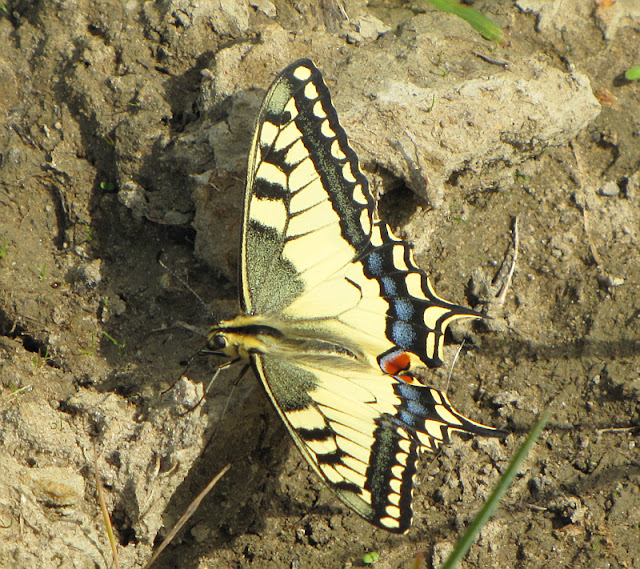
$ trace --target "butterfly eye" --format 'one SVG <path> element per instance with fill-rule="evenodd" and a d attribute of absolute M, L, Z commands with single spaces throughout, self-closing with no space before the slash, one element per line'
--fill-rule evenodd
<path fill-rule="evenodd" d="M 211 343 L 211 347 L 215 350 L 222 350 L 227 347 L 228 342 L 225 336 L 221 335 L 216 335 L 212 338 Z"/>

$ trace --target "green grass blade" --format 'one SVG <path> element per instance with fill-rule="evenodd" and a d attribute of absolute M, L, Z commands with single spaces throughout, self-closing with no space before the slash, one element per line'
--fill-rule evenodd
<path fill-rule="evenodd" d="M 504 34 L 502 30 L 499 26 L 476 10 L 468 6 L 461 5 L 455 0 L 427 0 L 435 7 L 443 12 L 455 14 L 466 21 L 478 32 L 486 39 L 500 43 L 504 43 Z"/>
<path fill-rule="evenodd" d="M 640 66 L 634 66 L 626 71 L 625 74 L 625 78 L 630 81 L 640 79 Z"/>
<path fill-rule="evenodd" d="M 508 489 L 535 441 L 542 431 L 549 418 L 550 412 L 546 411 L 540 418 L 516 453 L 490 496 L 458 542 L 455 549 L 440 569 L 453 569 L 463 558 L 474 541 L 481 528 L 485 525 Z"/>

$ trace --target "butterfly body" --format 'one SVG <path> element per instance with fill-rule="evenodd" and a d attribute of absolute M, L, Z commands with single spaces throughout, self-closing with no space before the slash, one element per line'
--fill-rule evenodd
<path fill-rule="evenodd" d="M 414 261 L 409 244 L 395 237 L 388 226 L 374 216 L 375 203 L 319 72 L 310 60 L 299 60 L 280 73 L 266 95 L 259 114 L 249 161 L 245 199 L 241 260 L 242 302 L 244 314 L 213 326 L 208 337 L 211 351 L 251 364 L 297 446 L 314 470 L 344 503 L 373 524 L 399 534 L 410 527 L 413 480 L 420 451 L 435 451 L 456 430 L 487 436 L 502 436 L 502 432 L 472 421 L 455 411 L 444 394 L 417 381 L 416 368 L 441 366 L 445 328 L 456 319 L 481 317 L 478 313 L 440 298 Z"/>

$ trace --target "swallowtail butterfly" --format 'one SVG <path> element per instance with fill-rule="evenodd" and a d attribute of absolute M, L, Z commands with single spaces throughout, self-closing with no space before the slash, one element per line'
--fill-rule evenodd
<path fill-rule="evenodd" d="M 411 526 L 413 485 L 420 451 L 434 451 L 449 439 L 450 431 L 462 431 L 488 437 L 503 436 L 503 432 L 470 420 L 454 410 L 444 393 L 420 383 L 413 372 L 417 366 L 440 367 L 445 329 L 455 319 L 481 317 L 474 311 L 444 300 L 436 294 L 426 274 L 415 265 L 409 244 L 395 237 L 386 223 L 376 219 L 374 199 L 334 108 L 320 72 L 310 60 L 302 59 L 285 68 L 270 87 L 260 109 L 248 163 L 241 249 L 241 298 L 243 314 L 213 326 L 207 339 L 211 352 L 251 364 L 303 457 L 341 501 L 371 523 L 390 532 L 403 533 Z"/>

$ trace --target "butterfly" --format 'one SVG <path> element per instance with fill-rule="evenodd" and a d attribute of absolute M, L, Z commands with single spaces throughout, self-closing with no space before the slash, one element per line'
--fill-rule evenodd
<path fill-rule="evenodd" d="M 415 264 L 409 243 L 395 237 L 387 224 L 376 218 L 374 199 L 340 122 L 320 72 L 309 59 L 300 59 L 284 69 L 269 88 L 259 112 L 248 163 L 241 248 L 241 315 L 214 325 L 207 336 L 209 351 L 253 366 L 269 398 L 303 457 L 338 498 L 370 523 L 393 533 L 404 533 L 411 526 L 413 485 L 420 451 L 436 451 L 455 430 L 488 437 L 504 436 L 504 432 L 468 419 L 454 409 L 444 393 L 421 383 L 414 372 L 419 367 L 433 368 L 442 365 L 444 331 L 453 320 L 482 317 L 477 312 L 442 299 L 435 292 L 426 274 Z"/>

